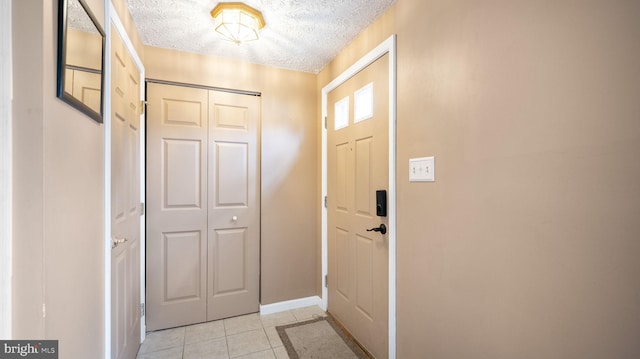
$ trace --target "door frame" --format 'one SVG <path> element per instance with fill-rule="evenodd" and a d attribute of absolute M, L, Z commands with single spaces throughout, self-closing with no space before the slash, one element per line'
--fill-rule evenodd
<path fill-rule="evenodd" d="M 388 207 L 389 229 L 388 233 L 389 255 L 389 297 L 388 324 L 389 358 L 394 359 L 396 352 L 396 93 L 397 89 L 396 82 L 396 35 L 394 34 L 381 43 L 339 75 L 322 89 L 322 112 L 321 117 L 322 139 L 322 177 L 321 240 L 322 264 L 321 268 L 322 292 L 322 298 L 321 307 L 326 311 L 328 307 L 328 290 L 326 282 L 326 278 L 328 271 L 328 235 L 327 222 L 328 210 L 323 203 L 327 195 L 327 128 L 325 127 L 327 114 L 327 94 L 342 84 L 384 55 L 389 54 L 389 120 L 389 170 Z"/>
<path fill-rule="evenodd" d="M 111 223 L 111 113 L 111 36 L 111 25 L 113 25 L 139 71 L 140 95 L 141 100 L 145 99 L 145 71 L 144 66 L 128 34 L 111 1 L 105 1 L 105 31 L 106 35 L 104 61 L 105 80 L 103 84 L 104 107 L 103 111 L 104 141 L 104 255 L 105 272 L 104 293 L 104 301 L 105 305 L 104 316 L 105 330 L 104 334 L 105 346 L 105 359 L 111 359 L 111 246 L 112 242 Z M 140 203 L 144 203 L 146 178 L 145 173 L 146 164 L 145 159 L 146 140 L 145 114 L 142 112 L 140 120 L 140 157 L 139 161 L 140 169 Z M 146 265 L 145 260 L 146 240 L 145 217 L 144 211 L 140 218 L 140 303 L 145 304 L 145 269 Z M 141 329 L 141 343 L 145 338 L 146 327 L 144 315 L 140 317 Z"/>
<path fill-rule="evenodd" d="M 12 110 L 11 102 L 12 98 L 12 10 L 11 0 L 1 0 L 0 5 L 0 317 L 4 318 L 0 326 L 0 338 L 12 339 L 12 298 L 12 282 L 11 278 L 12 266 L 12 219 L 11 215 L 12 199 Z"/>

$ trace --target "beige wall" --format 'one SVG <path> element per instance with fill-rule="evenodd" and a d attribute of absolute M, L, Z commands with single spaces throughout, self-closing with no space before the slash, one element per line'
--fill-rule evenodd
<path fill-rule="evenodd" d="M 640 297 L 638 293 L 640 213 L 640 125 L 638 121 L 640 84 L 640 44 L 637 40 L 640 6 L 637 2 L 590 0 L 545 2 L 398 0 L 395 6 L 345 50 L 319 76 L 145 47 L 147 77 L 262 92 L 262 198 L 262 304 L 319 294 L 318 160 L 319 156 L 319 90 L 344 69 L 392 33 L 398 33 L 398 293 L 398 358 L 635 358 L 640 352 Z M 59 339 L 67 357 L 93 357 L 104 350 L 103 335 L 103 127 L 55 98 L 56 3 L 45 0 L 13 0 L 14 46 L 13 198 L 13 337 Z M 436 183 L 408 183 L 408 158 L 436 155 Z M 90 0 L 89 4 L 104 27 L 102 0 Z M 46 320 L 40 315 L 43 302 L 47 307 Z"/>
<path fill-rule="evenodd" d="M 398 35 L 398 116 L 397 341 L 399 358 L 636 358 L 640 353 L 640 260 L 640 180 L 640 124 L 639 120 L 640 64 L 640 3 L 622 1 L 563 1 L 547 2 L 398 0 L 395 6 L 395 31 Z M 436 155 L 436 183 L 408 183 L 408 158 Z M 355 51 L 347 62 L 352 63 L 361 52 Z"/>
<path fill-rule="evenodd" d="M 393 6 L 388 10 L 339 53 L 333 61 L 329 64 L 318 74 L 317 79 L 318 91 L 319 95 L 318 99 L 318 111 L 321 111 L 320 97 L 322 88 L 352 65 L 358 60 L 390 36 L 395 33 L 395 25 L 396 19 L 395 10 L 395 6 Z"/>
<path fill-rule="evenodd" d="M 12 46 L 13 53 L 12 152 L 12 197 L 12 321 L 13 327 L 12 334 L 14 338 L 43 338 L 45 333 L 42 312 L 44 289 L 44 263 L 43 259 L 44 221 L 43 209 L 44 205 L 44 108 L 43 99 L 44 95 L 43 32 L 45 26 L 42 21 L 44 15 L 43 1 L 12 1 L 12 18 L 13 44 L 22 42 L 22 46 Z M 55 97 L 55 86 L 52 93 Z M 49 71 L 55 72 L 54 68 Z"/>
<path fill-rule="evenodd" d="M 316 118 L 316 75 L 237 62 L 223 59 L 150 47 L 145 47 L 145 63 L 147 78 L 217 87 L 262 92 L 262 155 L 261 196 L 262 200 L 261 219 L 262 234 L 261 241 L 261 305 L 316 295 L 315 279 L 319 277 L 316 264 L 316 242 L 318 207 L 316 192 L 319 174 L 316 167 L 316 161 L 318 150 Z"/>
<path fill-rule="evenodd" d="M 104 351 L 104 326 L 103 195 L 104 159 L 103 126 L 56 98 L 57 2 L 46 0 L 18 0 L 12 2 L 13 10 L 13 151 L 13 325 L 12 335 L 16 339 L 56 339 L 60 341 L 61 356 L 71 358 L 99 357 Z M 103 25 L 103 1 L 94 0 L 88 2 Z M 46 305 L 46 318 L 41 314 Z"/>

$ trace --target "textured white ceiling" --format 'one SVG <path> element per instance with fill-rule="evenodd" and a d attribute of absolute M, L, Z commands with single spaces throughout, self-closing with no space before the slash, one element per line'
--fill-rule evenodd
<path fill-rule="evenodd" d="M 126 0 L 139 33 L 145 45 L 248 61 L 253 63 L 313 73 L 317 73 L 362 31 L 380 16 L 393 4 L 396 0 L 247 0 L 243 2 L 261 11 L 266 23 L 265 28 L 261 31 L 259 40 L 239 45 L 222 40 L 214 30 L 210 10 L 221 1 L 213 0 Z"/>
<path fill-rule="evenodd" d="M 85 32 L 93 34 L 100 35 L 95 25 L 92 20 L 89 16 L 86 11 L 78 0 L 69 0 L 67 3 L 67 26 L 74 29 Z"/>

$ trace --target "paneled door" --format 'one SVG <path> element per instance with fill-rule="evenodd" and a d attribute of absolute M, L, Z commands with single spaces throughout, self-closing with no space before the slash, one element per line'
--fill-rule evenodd
<path fill-rule="evenodd" d="M 155 330 L 200 322 L 206 318 L 207 240 L 207 142 L 208 94 L 206 90 L 147 83 L 147 240 L 146 279 L 147 287 L 146 302 L 147 308 L 146 319 L 147 330 Z"/>
<path fill-rule="evenodd" d="M 206 89 L 149 82 L 148 86 L 147 143 L 147 329 L 154 330 L 196 323 L 259 311 L 259 169 L 258 154 L 259 97 L 215 91 Z"/>
<path fill-rule="evenodd" d="M 225 92 L 209 91 L 209 152 L 210 158 L 208 172 L 209 203 L 208 272 L 208 297 L 207 320 L 214 320 L 259 311 L 259 300 L 260 222 L 259 195 L 259 179 L 258 123 L 260 98 L 256 96 L 242 95 Z"/>
<path fill-rule="evenodd" d="M 113 28 L 112 47 L 111 134 L 111 166 L 112 170 L 111 185 L 111 214 L 112 226 L 111 279 L 112 335 L 111 348 L 112 358 L 124 359 L 135 358 L 140 344 L 140 215 L 140 175 L 139 171 L 140 147 L 140 75 L 117 32 Z"/>
<path fill-rule="evenodd" d="M 380 229 L 381 225 L 388 226 L 388 218 L 378 215 L 376 204 L 376 190 L 388 190 L 389 159 L 388 152 L 388 55 L 384 55 L 328 94 L 327 118 L 328 252 L 328 310 L 375 358 L 386 358 L 388 354 L 388 241 L 386 235 L 373 229 Z"/>

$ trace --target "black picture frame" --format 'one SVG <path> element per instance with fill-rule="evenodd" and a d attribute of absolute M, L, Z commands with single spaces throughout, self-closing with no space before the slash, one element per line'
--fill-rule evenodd
<path fill-rule="evenodd" d="M 94 120 L 99 123 L 103 123 L 104 100 L 105 68 L 105 33 L 88 6 L 84 0 L 59 0 L 58 19 L 57 90 L 56 88 L 57 97 L 85 114 Z M 67 63 L 68 56 L 67 55 L 70 47 L 69 38 L 69 26 L 77 25 L 69 22 L 86 15 L 90 21 L 84 21 L 78 25 L 85 26 L 90 33 L 94 31 L 101 36 L 99 68 L 92 68 L 77 66 Z M 65 85 L 69 80 L 66 75 L 69 68 L 75 71 L 83 71 L 88 73 L 99 74 L 100 78 L 99 93 L 99 107 L 97 110 L 95 103 L 92 108 L 89 104 L 82 101 L 82 97 L 65 91 Z M 81 49 L 87 44 L 80 44 L 80 47 L 76 47 Z M 75 46 L 79 44 L 73 44 Z"/>

